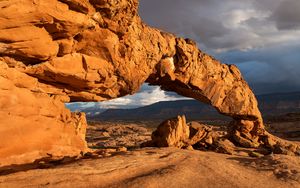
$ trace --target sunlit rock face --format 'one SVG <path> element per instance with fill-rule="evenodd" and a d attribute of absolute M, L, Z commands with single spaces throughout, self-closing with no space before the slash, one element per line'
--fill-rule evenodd
<path fill-rule="evenodd" d="M 72 113 L 64 107 L 59 96 L 52 96 L 41 91 L 40 84 L 37 79 L 19 71 L 13 68 L 9 68 L 3 60 L 0 64 L 0 132 L 1 136 L 0 149 L 0 166 L 4 166 L 12 164 L 28 163 L 32 162 L 36 159 L 54 156 L 76 156 L 87 149 L 85 139 L 86 123 L 85 114 L 81 113 Z"/>
<path fill-rule="evenodd" d="M 193 98 L 213 105 L 220 113 L 233 117 L 235 121 L 235 131 L 240 132 L 250 142 L 254 141 L 263 129 L 262 119 L 253 93 L 235 66 L 222 64 L 199 50 L 194 42 L 188 39 L 183 39 L 147 26 L 141 20 L 137 12 L 138 0 L 119 0 L 115 1 L 101 0 L 9 0 L 0 2 L 0 115 L 0 134 L 2 138 L 0 145 L 0 166 L 28 162 L 50 155 L 61 155 L 70 156 L 77 155 L 86 150 L 86 143 L 84 137 L 86 124 L 85 115 L 72 113 L 64 107 L 64 102 L 89 101 L 105 101 L 137 92 L 142 84 L 146 82 L 152 85 L 159 85 L 163 90 L 174 91 L 181 95 Z"/>

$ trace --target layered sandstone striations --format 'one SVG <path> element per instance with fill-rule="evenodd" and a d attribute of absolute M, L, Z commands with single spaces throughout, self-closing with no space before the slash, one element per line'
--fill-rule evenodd
<path fill-rule="evenodd" d="M 177 147 L 181 148 L 185 146 L 188 141 L 190 133 L 190 129 L 189 128 L 186 124 L 186 120 L 184 116 L 179 116 L 176 118 L 174 118 L 161 123 L 158 127 L 152 134 L 152 145 L 153 145 L 157 147 Z"/>
<path fill-rule="evenodd" d="M 40 91 L 44 86 L 37 79 L 20 72 L 13 68 L 9 68 L 5 62 L 0 61 L 0 132 L 1 136 L 0 149 L 0 166 L 5 166 L 10 164 L 29 163 L 36 159 L 54 156 L 76 156 L 86 150 L 85 134 L 86 124 L 85 114 L 81 113 L 72 113 L 66 109 L 64 105 L 58 97 L 49 95 Z"/>
<path fill-rule="evenodd" d="M 208 55 L 199 50 L 194 42 L 188 39 L 183 39 L 147 26 L 141 20 L 137 13 L 138 4 L 137 0 L 24 0 L 8 0 L 0 2 L 0 52 L 1 56 L 0 77 L 0 93 L 1 109 L 0 133 L 8 142 L 1 142 L 0 153 L 0 161 L 11 158 L 8 163 L 23 162 L 23 156 L 29 156 L 33 153 L 31 159 L 40 157 L 47 153 L 51 155 L 59 151 L 67 156 L 86 150 L 84 138 L 85 120 L 83 115 L 71 114 L 62 104 L 66 102 L 85 101 L 103 101 L 112 99 L 137 92 L 144 82 L 160 86 L 164 89 L 211 104 L 221 113 L 233 117 L 235 126 L 233 134 L 237 141 L 248 147 L 257 146 L 261 135 L 264 135 L 263 122 L 253 93 L 235 66 L 222 64 Z"/>

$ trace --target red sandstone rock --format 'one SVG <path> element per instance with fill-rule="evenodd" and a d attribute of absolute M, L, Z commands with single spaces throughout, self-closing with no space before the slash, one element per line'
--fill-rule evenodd
<path fill-rule="evenodd" d="M 180 148 L 187 145 L 190 133 L 189 126 L 187 126 L 185 116 L 179 116 L 176 118 L 171 119 L 165 121 L 158 126 L 157 130 L 152 133 L 152 144 L 157 147 L 176 147 Z"/>
<path fill-rule="evenodd" d="M 141 20 L 137 13 L 138 4 L 137 0 L 120 0 L 116 1 L 100 0 L 9 0 L 0 2 L 0 58 L 1 62 L 0 73 L 0 104 L 1 108 L 0 135 L 5 135 L 5 139 L 0 148 L 0 158 L 1 164 L 20 163 L 41 157 L 46 153 L 63 153 L 68 156 L 86 149 L 83 135 L 85 124 L 84 118 L 70 113 L 64 106 L 63 102 L 88 101 L 103 101 L 135 93 L 145 81 L 153 85 L 160 85 L 162 89 L 170 91 L 211 104 L 222 114 L 235 118 L 236 131 L 247 133 L 247 139 L 256 140 L 258 136 L 264 134 L 263 123 L 254 94 L 242 77 L 236 66 L 222 64 L 198 49 L 195 43 L 188 39 L 183 39 L 147 26 Z M 235 137 L 237 141 L 245 135 L 241 134 Z M 82 131 L 76 131 L 80 125 L 81 121 Z M 22 143 L 22 150 L 18 149 Z M 21 157 L 26 156 L 26 160 Z"/>
<path fill-rule="evenodd" d="M 5 166 L 11 164 L 29 163 L 36 159 L 52 156 L 76 156 L 85 151 L 86 147 L 85 137 L 86 123 L 85 115 L 81 113 L 72 113 L 65 108 L 64 104 L 60 101 L 58 96 L 50 96 L 39 90 L 37 79 L 31 77 L 12 68 L 8 68 L 6 63 L 0 62 L 0 120 L 0 133 L 1 137 L 0 148 L 0 166 Z"/>

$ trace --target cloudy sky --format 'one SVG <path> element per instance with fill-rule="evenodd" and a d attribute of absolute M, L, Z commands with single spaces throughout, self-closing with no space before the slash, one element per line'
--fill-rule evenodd
<path fill-rule="evenodd" d="M 231 64 L 236 64 L 241 70 L 245 78 L 253 89 L 256 94 L 260 94 L 278 92 L 300 91 L 300 0 L 140 0 L 140 15 L 144 21 L 149 25 L 178 35 L 186 38 L 190 38 L 196 41 L 200 49 L 214 56 L 224 63 Z M 135 95 L 103 103 L 100 105 L 111 106 L 129 106 L 133 104 L 140 105 L 145 105 L 162 100 L 175 100 L 176 96 L 161 91 L 157 88 L 151 88 L 144 85 L 139 93 Z"/>

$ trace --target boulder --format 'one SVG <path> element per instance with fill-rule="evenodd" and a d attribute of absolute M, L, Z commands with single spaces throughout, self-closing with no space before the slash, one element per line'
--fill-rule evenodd
<path fill-rule="evenodd" d="M 201 124 L 197 122 L 192 122 L 188 123 L 188 125 L 190 130 L 189 141 L 188 143 L 191 145 L 194 145 L 199 142 L 203 141 L 206 142 L 210 142 L 208 143 L 212 144 L 212 137 L 209 135 L 212 130 L 212 128 L 208 126 Z"/>
<path fill-rule="evenodd" d="M 190 132 L 188 125 L 187 127 L 185 116 L 178 116 L 178 117 L 164 121 L 158 127 L 152 134 L 152 144 L 157 147 L 176 147 L 180 148 L 186 145 L 188 141 Z"/>

